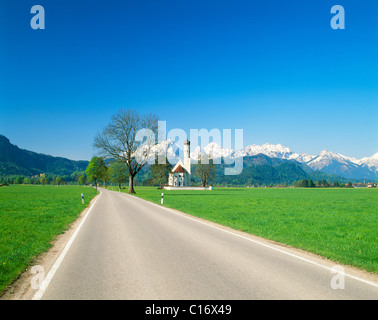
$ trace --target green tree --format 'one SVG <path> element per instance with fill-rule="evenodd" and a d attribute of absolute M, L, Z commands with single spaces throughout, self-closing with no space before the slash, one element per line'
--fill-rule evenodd
<path fill-rule="evenodd" d="M 169 174 L 172 170 L 172 166 L 166 158 L 166 162 L 161 164 L 159 164 L 156 158 L 155 163 L 156 164 L 151 165 L 150 169 L 152 177 L 151 181 L 152 181 L 153 184 L 158 184 L 162 189 L 166 183 L 167 184 L 169 176 Z"/>
<path fill-rule="evenodd" d="M 103 182 L 106 189 L 107 187 L 107 185 L 110 180 L 109 167 L 106 166 L 105 170 L 104 171 L 103 175 L 101 179 Z"/>
<path fill-rule="evenodd" d="M 86 177 L 84 174 L 80 176 L 78 182 L 80 185 L 84 185 L 87 181 Z"/>
<path fill-rule="evenodd" d="M 63 179 L 59 176 L 57 176 L 55 179 L 55 183 L 59 186 L 61 183 L 62 185 Z"/>
<path fill-rule="evenodd" d="M 44 175 L 46 174 L 41 174 L 39 179 L 39 183 L 43 185 L 49 184 L 47 183 L 49 182 L 46 176 Z"/>
<path fill-rule="evenodd" d="M 77 171 L 73 172 L 70 176 L 70 180 L 74 181 L 78 181 L 81 175 L 83 175 L 83 172 Z"/>
<path fill-rule="evenodd" d="M 299 186 L 299 187 L 306 188 L 308 187 L 308 180 L 306 179 L 304 179 L 300 181 Z"/>
<path fill-rule="evenodd" d="M 25 177 L 23 180 L 23 184 L 31 184 L 31 178 L 29 177 Z"/>
<path fill-rule="evenodd" d="M 15 184 L 22 184 L 23 180 L 24 179 L 20 176 L 17 176 L 14 181 Z"/>
<path fill-rule="evenodd" d="M 110 164 L 109 169 L 109 175 L 110 181 L 111 181 L 118 184 L 119 190 L 120 192 L 122 187 L 122 183 L 124 183 L 128 181 L 129 177 L 129 173 L 127 165 L 125 163 L 118 160 L 115 160 Z"/>
<path fill-rule="evenodd" d="M 89 180 L 94 182 L 97 190 L 97 185 L 99 181 L 100 180 L 101 180 L 106 172 L 107 168 L 104 162 L 103 158 L 95 156 L 94 156 L 89 163 L 87 168 L 85 172 Z"/>
<path fill-rule="evenodd" d="M 309 179 L 308 182 L 308 187 L 313 188 L 315 187 L 315 182 L 314 184 L 313 180 Z"/>

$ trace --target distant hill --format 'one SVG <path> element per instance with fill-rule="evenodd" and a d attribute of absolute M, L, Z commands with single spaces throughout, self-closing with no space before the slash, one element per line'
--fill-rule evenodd
<path fill-rule="evenodd" d="M 223 164 L 217 165 L 217 172 L 214 183 L 218 184 L 227 183 L 225 184 L 248 185 L 255 184 L 253 185 L 285 184 L 290 185 L 295 181 L 306 179 L 311 179 L 315 181 L 323 180 L 345 182 L 348 180 L 338 175 L 331 175 L 318 171 L 314 171 L 306 165 L 293 160 L 289 160 L 276 158 L 272 158 L 263 154 L 259 154 L 252 156 L 247 156 L 243 157 L 243 171 L 238 175 L 224 175 L 224 168 L 233 166 Z"/>
<path fill-rule="evenodd" d="M 263 154 L 258 154 L 253 156 L 247 156 L 243 157 L 243 171 L 237 175 L 225 175 L 225 168 L 234 166 L 234 164 L 226 164 L 224 159 L 221 159 L 221 163 L 215 165 L 216 169 L 216 175 L 212 183 L 216 185 L 232 185 L 236 186 L 245 185 L 253 185 L 257 186 L 270 185 L 279 185 L 281 184 L 292 185 L 294 181 L 306 180 L 321 181 L 325 180 L 329 182 L 339 181 L 339 183 L 356 182 L 355 179 L 349 179 L 333 174 L 329 174 L 319 171 L 314 171 L 305 164 L 292 160 L 273 158 Z M 138 183 L 146 183 L 151 177 L 148 164 L 137 174 L 137 179 Z M 192 163 L 192 183 L 200 183 L 194 174 L 197 164 Z"/>
<path fill-rule="evenodd" d="M 84 171 L 89 163 L 88 161 L 76 161 L 60 157 L 55 157 L 18 148 L 15 144 L 14 146 L 7 137 L 0 135 L 0 176 L 17 175 L 22 175 L 29 176 L 38 175 L 42 173 L 57 175 L 69 175 L 76 171 Z"/>

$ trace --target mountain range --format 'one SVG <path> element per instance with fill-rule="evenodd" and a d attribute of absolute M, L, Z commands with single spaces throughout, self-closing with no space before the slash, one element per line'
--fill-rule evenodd
<path fill-rule="evenodd" d="M 197 146 L 191 153 L 191 160 L 198 160 L 202 154 L 206 154 L 210 156 L 214 159 L 225 158 L 229 158 L 234 159 L 242 157 L 253 157 L 261 154 L 274 159 L 279 159 L 291 161 L 304 165 L 314 171 L 321 171 L 328 174 L 341 176 L 341 177 L 353 179 L 365 179 L 378 180 L 378 153 L 371 156 L 360 159 L 353 158 L 337 153 L 325 150 L 316 155 L 311 155 L 304 153 L 299 154 L 280 144 L 275 145 L 268 143 L 261 145 L 249 145 L 244 148 L 239 150 L 225 149 L 215 142 L 212 142 L 203 148 Z M 170 140 L 166 140 L 156 147 L 160 150 L 166 151 L 169 159 L 173 159 L 182 154 L 182 148 Z"/>
<path fill-rule="evenodd" d="M 235 159 L 243 157 L 244 168 L 243 175 L 246 181 L 252 177 L 262 181 L 272 177 L 271 182 L 279 182 L 281 178 L 288 182 L 298 179 L 308 178 L 334 180 L 342 177 L 348 179 L 359 179 L 378 180 L 378 152 L 370 157 L 357 159 L 324 150 L 319 155 L 299 154 L 279 144 L 250 145 L 240 150 L 225 149 L 215 142 L 211 142 L 204 148 L 197 147 L 190 153 L 193 161 L 198 160 L 201 154 L 206 153 L 214 159 L 225 158 Z M 89 161 L 76 161 L 60 157 L 55 157 L 18 148 L 10 142 L 8 138 L 0 134 L 0 176 L 15 175 L 33 176 L 42 173 L 57 175 L 69 175 L 76 171 L 85 171 Z M 174 162 L 184 154 L 181 147 L 169 139 L 153 147 L 155 151 L 166 152 L 170 161 Z M 223 159 L 218 169 L 220 177 L 224 177 L 221 170 L 225 165 Z"/>

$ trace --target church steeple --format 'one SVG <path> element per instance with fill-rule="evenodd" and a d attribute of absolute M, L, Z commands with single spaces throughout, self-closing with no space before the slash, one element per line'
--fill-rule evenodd
<path fill-rule="evenodd" d="M 187 170 L 190 175 L 191 172 L 191 167 L 190 150 L 190 142 L 187 138 L 184 143 L 184 166 L 186 170 Z"/>

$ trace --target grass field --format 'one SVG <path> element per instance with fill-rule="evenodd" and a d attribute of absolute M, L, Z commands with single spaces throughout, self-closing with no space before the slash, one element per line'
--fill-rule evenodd
<path fill-rule="evenodd" d="M 164 190 L 164 205 L 229 227 L 309 251 L 323 256 L 340 263 L 354 266 L 377 273 L 378 267 L 378 189 L 308 189 L 216 188 L 212 191 L 172 191 Z M 136 187 L 137 196 L 156 203 L 160 203 L 162 190 L 145 187 Z"/>
<path fill-rule="evenodd" d="M 22 272 L 33 260 L 35 256 L 47 250 L 55 236 L 64 232 L 69 226 L 79 215 L 97 193 L 95 189 L 87 187 L 71 186 L 20 186 L 0 187 L 0 292 Z M 85 206 L 81 201 L 81 192 L 85 194 Z"/>

